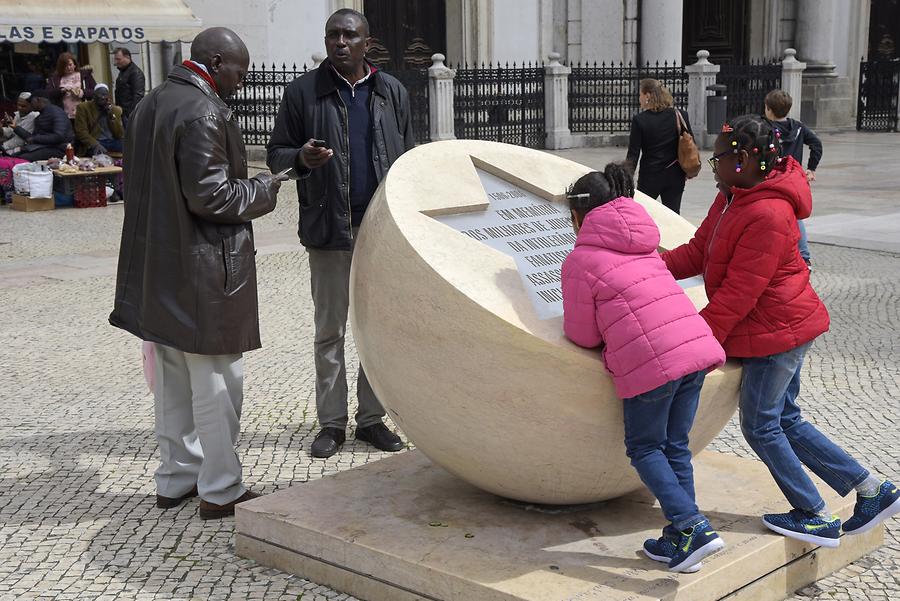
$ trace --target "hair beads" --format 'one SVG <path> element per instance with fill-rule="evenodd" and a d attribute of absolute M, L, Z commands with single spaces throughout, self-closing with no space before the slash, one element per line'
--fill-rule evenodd
<path fill-rule="evenodd" d="M 733 153 L 738 154 L 743 150 L 750 154 L 758 157 L 759 171 L 766 175 L 772 171 L 773 162 L 776 166 L 782 163 L 781 155 L 781 133 L 775 128 L 771 122 L 758 115 L 749 114 L 734 118 L 723 126 L 722 132 L 730 143 Z M 738 162 L 734 170 L 738 173 L 746 171 L 748 165 Z M 750 168 L 752 172 L 752 162 Z"/>

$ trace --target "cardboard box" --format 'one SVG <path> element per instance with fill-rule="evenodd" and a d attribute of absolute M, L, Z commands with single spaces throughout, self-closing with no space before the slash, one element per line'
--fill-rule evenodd
<path fill-rule="evenodd" d="M 12 209 L 20 211 L 32 212 L 35 211 L 54 210 L 55 206 L 54 198 L 50 197 L 38 197 L 34 198 L 17 194 L 13 194 L 12 203 Z"/>

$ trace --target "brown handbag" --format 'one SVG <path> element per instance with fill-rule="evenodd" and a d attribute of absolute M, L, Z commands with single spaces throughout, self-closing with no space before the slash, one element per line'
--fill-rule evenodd
<path fill-rule="evenodd" d="M 678 162 L 685 173 L 687 179 L 691 179 L 699 174 L 701 167 L 701 163 L 699 151 L 692 136 L 689 132 L 680 111 L 676 107 L 675 111 L 676 117 L 676 127 L 679 135 L 678 144 Z"/>

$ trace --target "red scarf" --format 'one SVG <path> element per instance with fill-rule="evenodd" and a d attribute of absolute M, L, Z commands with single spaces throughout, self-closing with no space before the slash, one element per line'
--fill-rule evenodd
<path fill-rule="evenodd" d="M 213 90 L 218 94 L 218 89 L 216 84 L 209 74 L 201 68 L 196 65 L 190 60 L 184 60 L 183 65 L 191 70 L 197 74 L 202 78 L 208 83 L 209 83 Z"/>

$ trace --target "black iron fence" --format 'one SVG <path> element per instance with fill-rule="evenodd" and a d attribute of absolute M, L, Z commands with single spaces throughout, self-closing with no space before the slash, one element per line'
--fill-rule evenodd
<path fill-rule="evenodd" d="M 272 131 L 285 87 L 295 79 L 309 70 L 305 64 L 301 67 L 294 65 L 288 67 L 283 64 L 279 67 L 275 65 L 268 66 L 264 65 L 258 66 L 252 65 L 244 81 L 244 87 L 228 101 L 236 116 L 242 130 L 245 144 L 250 145 L 266 145 Z M 414 133 L 417 143 L 430 141 L 429 128 L 428 77 L 426 68 L 402 71 L 388 71 L 403 83 L 409 93 Z"/>
<path fill-rule="evenodd" d="M 641 79 L 652 78 L 661 81 L 672 93 L 675 106 L 686 109 L 688 101 L 688 76 L 683 66 L 666 63 L 635 65 L 622 63 L 574 64 L 568 82 L 569 126 L 572 133 L 628 132 L 632 118 L 639 110 L 639 83 Z"/>
<path fill-rule="evenodd" d="M 416 143 L 421 144 L 430 141 L 429 101 L 428 88 L 428 75 L 427 68 L 402 70 L 386 71 L 397 78 L 405 87 L 409 95 L 412 117 L 412 122 Z"/>
<path fill-rule="evenodd" d="M 765 59 L 757 61 L 752 61 L 748 64 L 722 64 L 717 77 L 717 83 L 726 85 L 726 119 L 746 114 L 764 114 L 765 108 L 764 98 L 770 91 L 781 88 L 782 65 L 780 59 Z"/>
<path fill-rule="evenodd" d="M 857 116 L 856 130 L 888 132 L 898 132 L 898 102 L 900 102 L 900 60 L 878 61 L 861 61 L 858 95 Z"/>
<path fill-rule="evenodd" d="M 243 88 L 234 95 L 228 102 L 235 114 L 242 131 L 245 145 L 263 145 L 267 143 L 272 130 L 285 87 L 298 77 L 308 71 L 305 64 L 300 67 L 294 64 L 290 68 L 283 64 L 279 68 L 274 64 L 268 67 L 264 64 L 257 67 L 254 63 L 246 75 Z"/>
<path fill-rule="evenodd" d="M 544 90 L 544 70 L 542 65 L 528 63 L 523 65 L 487 66 L 475 67 L 457 66 L 454 87 L 455 136 L 459 139 L 477 139 L 503 142 L 533 148 L 543 148 L 545 143 Z"/>

